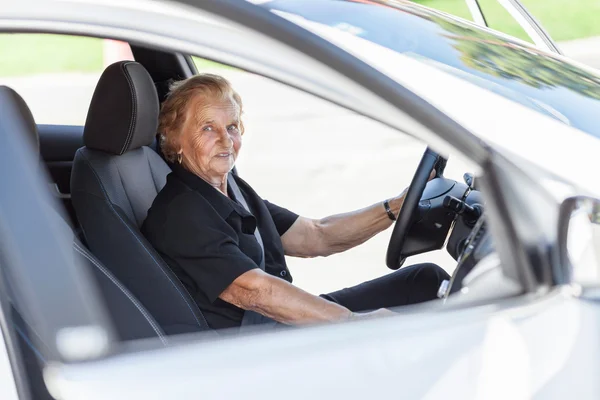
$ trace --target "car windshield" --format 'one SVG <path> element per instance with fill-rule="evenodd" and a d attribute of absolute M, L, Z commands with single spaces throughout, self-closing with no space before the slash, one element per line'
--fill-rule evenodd
<path fill-rule="evenodd" d="M 563 61 L 534 47 L 478 27 L 470 23 L 403 1 L 331 0 L 276 0 L 260 2 L 262 6 L 275 12 L 291 14 L 311 22 L 324 25 L 348 33 L 428 64 L 521 104 L 573 127 L 600 138 L 600 127 L 594 116 L 600 114 L 600 77 L 584 69 Z"/>

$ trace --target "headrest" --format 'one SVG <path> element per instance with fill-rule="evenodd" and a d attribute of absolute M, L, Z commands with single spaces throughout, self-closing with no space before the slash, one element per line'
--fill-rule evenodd
<path fill-rule="evenodd" d="M 119 155 L 143 146 L 152 144 L 156 134 L 159 110 L 158 96 L 152 79 L 143 66 L 133 61 L 121 61 L 107 67 L 101 76 L 94 92 L 88 113 L 84 130 L 84 144 L 87 148 Z"/>
<path fill-rule="evenodd" d="M 6 86 L 0 86 L 0 124 L 3 125 L 7 132 L 16 132 L 27 137 L 29 142 L 31 143 L 36 154 L 39 154 L 39 137 L 36 123 L 30 110 L 23 98 L 16 92 L 12 89 Z"/>

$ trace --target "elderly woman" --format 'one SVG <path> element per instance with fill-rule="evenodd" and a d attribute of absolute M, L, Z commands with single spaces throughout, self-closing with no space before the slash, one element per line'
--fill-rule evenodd
<path fill-rule="evenodd" d="M 366 313 L 359 313 L 435 299 L 439 284 L 449 276 L 435 264 L 423 264 L 404 268 L 383 277 L 329 294 L 314 296 L 291 284 L 292 278 L 286 265 L 285 256 L 308 257 L 326 256 L 353 248 L 390 226 L 402 205 L 404 195 L 352 212 L 335 215 L 316 220 L 302 217 L 263 199 L 244 181 L 231 173 L 242 147 L 244 128 L 241 118 L 243 109 L 241 99 L 225 78 L 204 73 L 176 83 L 161 108 L 159 123 L 162 150 L 173 171 L 148 212 L 142 231 L 191 293 L 212 328 L 216 329 L 240 326 L 248 315 L 261 315 L 284 324 L 294 325 L 346 320 Z"/>

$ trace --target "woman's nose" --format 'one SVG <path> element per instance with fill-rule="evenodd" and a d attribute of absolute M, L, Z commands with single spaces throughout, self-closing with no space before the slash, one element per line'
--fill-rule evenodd
<path fill-rule="evenodd" d="M 224 146 L 228 148 L 234 147 L 233 146 L 234 143 L 232 138 L 227 129 L 226 128 L 221 130 L 221 140 Z"/>

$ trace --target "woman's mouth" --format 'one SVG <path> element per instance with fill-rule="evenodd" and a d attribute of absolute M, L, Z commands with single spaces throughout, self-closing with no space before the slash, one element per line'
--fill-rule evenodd
<path fill-rule="evenodd" d="M 228 152 L 221 152 L 223 153 L 219 153 L 218 152 L 217 157 L 224 157 L 222 158 L 228 157 L 232 155 L 232 153 Z"/>

